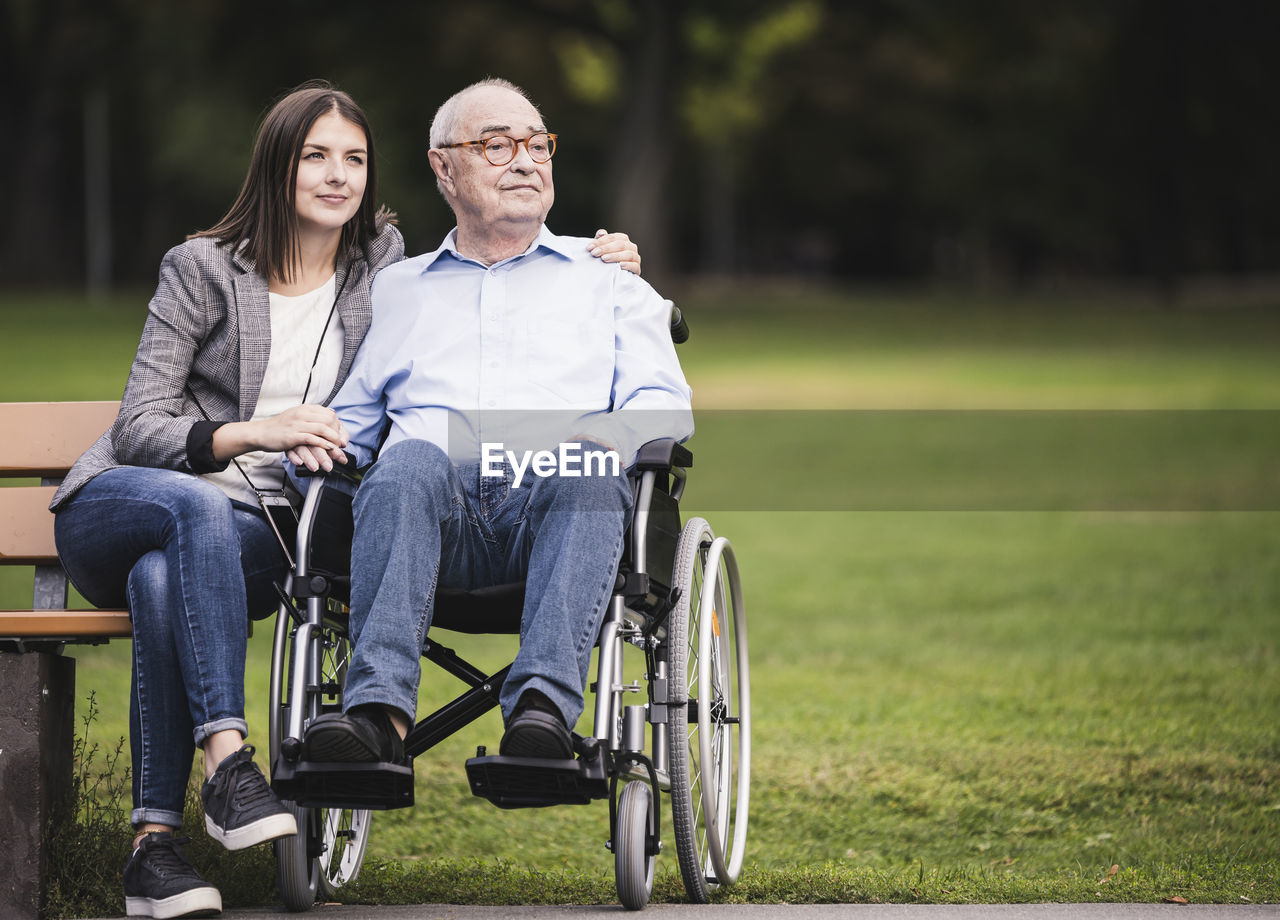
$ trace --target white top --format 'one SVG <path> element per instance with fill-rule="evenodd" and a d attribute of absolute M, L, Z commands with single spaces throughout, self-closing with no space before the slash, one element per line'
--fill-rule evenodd
<path fill-rule="evenodd" d="M 335 385 L 343 351 L 343 333 L 341 321 L 333 307 L 336 299 L 335 279 L 332 275 L 325 283 L 315 290 L 296 296 L 269 293 L 271 330 L 271 345 L 269 359 L 252 420 L 273 417 L 304 402 L 321 403 L 330 393 Z M 232 498 L 256 506 L 257 497 L 237 467 L 237 462 L 257 488 L 282 488 L 284 477 L 281 452 L 254 451 L 240 456 L 223 471 L 201 476 L 219 487 Z M 323 330 L 324 341 L 313 369 L 312 363 Z"/>

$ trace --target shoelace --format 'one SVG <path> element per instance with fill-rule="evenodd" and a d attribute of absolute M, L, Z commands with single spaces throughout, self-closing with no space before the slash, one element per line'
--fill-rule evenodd
<path fill-rule="evenodd" d="M 227 781 L 234 791 L 234 800 L 239 811 L 249 810 L 272 801 L 274 796 L 261 773 L 249 758 L 245 759 L 235 764 Z"/>
<path fill-rule="evenodd" d="M 145 847 L 144 856 L 158 876 L 165 877 L 172 875 L 188 875 L 193 873 L 194 869 L 179 849 L 178 845 L 187 845 L 190 841 L 190 837 L 172 837 L 167 840 L 153 840 Z"/>

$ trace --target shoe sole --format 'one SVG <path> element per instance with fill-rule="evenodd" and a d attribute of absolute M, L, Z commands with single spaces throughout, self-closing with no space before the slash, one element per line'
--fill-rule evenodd
<path fill-rule="evenodd" d="M 383 761 L 379 751 L 371 749 L 365 741 L 344 726 L 313 726 L 306 734 L 303 760 L 320 763 L 378 763 Z"/>
<path fill-rule="evenodd" d="M 567 730 L 554 715 L 533 710 L 526 712 L 516 719 L 504 734 L 501 740 L 499 753 L 504 756 L 564 760 L 573 758 L 572 741 Z"/>
<path fill-rule="evenodd" d="M 263 842 L 297 834 L 297 822 L 292 814 L 283 813 L 269 816 L 258 820 L 244 826 L 228 830 L 218 827 L 207 814 L 205 820 L 207 832 L 227 849 L 233 851 L 240 850 Z"/>
<path fill-rule="evenodd" d="M 126 915 L 132 917 L 149 917 L 155 920 L 166 920 L 179 917 L 208 917 L 221 913 L 222 903 L 219 891 L 211 886 L 193 889 L 159 900 L 143 897 L 126 897 Z"/>

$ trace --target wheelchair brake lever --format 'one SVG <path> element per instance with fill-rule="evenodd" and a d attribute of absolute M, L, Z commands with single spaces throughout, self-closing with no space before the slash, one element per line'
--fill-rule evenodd
<path fill-rule="evenodd" d="M 681 588 L 677 586 L 670 589 L 666 598 L 662 599 L 653 616 L 644 628 L 643 633 L 646 638 L 650 638 L 664 625 L 680 599 L 682 593 Z"/>
<path fill-rule="evenodd" d="M 278 581 L 273 581 L 273 585 L 278 595 L 281 602 L 287 609 L 291 618 L 295 625 L 301 625 L 304 621 L 300 611 L 297 608 L 293 600 L 283 585 Z M 287 576 L 290 580 L 293 574 Z"/>

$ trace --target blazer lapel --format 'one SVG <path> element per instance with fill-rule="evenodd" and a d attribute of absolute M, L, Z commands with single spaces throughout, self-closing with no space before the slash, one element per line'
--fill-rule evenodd
<path fill-rule="evenodd" d="M 270 305 L 266 280 L 254 270 L 253 262 L 238 251 L 233 260 L 244 271 L 234 279 L 236 308 L 238 317 L 240 357 L 240 381 L 239 392 L 241 421 L 251 419 L 257 403 L 270 354 L 271 338 Z"/>

